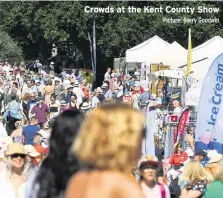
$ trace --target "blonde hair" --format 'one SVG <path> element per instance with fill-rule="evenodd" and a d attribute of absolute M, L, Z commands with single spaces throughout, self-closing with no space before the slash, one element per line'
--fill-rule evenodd
<path fill-rule="evenodd" d="M 179 181 L 179 185 L 180 184 L 184 181 L 191 183 L 198 181 L 207 181 L 209 184 L 212 180 L 213 182 L 213 176 L 207 172 L 203 166 L 197 161 L 193 160 L 186 164 L 186 165 L 183 172 L 182 176 Z"/>
<path fill-rule="evenodd" d="M 218 163 L 218 167 L 215 175 L 215 179 L 218 180 L 219 180 L 223 182 L 223 159 L 221 159 Z"/>
<path fill-rule="evenodd" d="M 132 168 L 132 164 L 137 162 L 141 152 L 141 145 L 142 141 L 145 118 L 143 114 L 127 105 L 108 104 L 98 107 L 97 109 L 93 110 L 91 115 L 83 124 L 79 134 L 73 146 L 73 150 L 81 162 L 84 164 L 92 166 L 97 169 L 104 170 L 109 170 L 128 171 Z"/>

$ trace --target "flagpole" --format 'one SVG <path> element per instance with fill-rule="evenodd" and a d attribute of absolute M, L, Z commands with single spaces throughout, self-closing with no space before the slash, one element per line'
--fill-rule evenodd
<path fill-rule="evenodd" d="M 93 54 L 92 46 L 92 42 L 89 32 L 88 33 L 88 37 L 90 45 L 91 58 L 92 64 L 92 70 L 94 74 L 94 67 Z"/>
<path fill-rule="evenodd" d="M 191 29 L 189 29 L 188 38 L 188 51 L 187 64 L 186 73 L 186 77 L 188 77 L 191 71 L 192 63 L 192 46 L 191 33 Z"/>
<path fill-rule="evenodd" d="M 94 77 L 95 75 L 94 79 L 96 82 L 96 26 L 95 21 L 94 19 L 93 26 L 93 53 L 94 67 Z"/>

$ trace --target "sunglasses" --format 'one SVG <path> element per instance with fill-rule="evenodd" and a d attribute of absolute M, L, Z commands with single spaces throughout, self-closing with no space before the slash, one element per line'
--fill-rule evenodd
<path fill-rule="evenodd" d="M 19 157 L 24 159 L 25 157 L 25 155 L 23 154 L 14 154 L 10 156 L 12 157 L 10 158 L 18 158 Z"/>

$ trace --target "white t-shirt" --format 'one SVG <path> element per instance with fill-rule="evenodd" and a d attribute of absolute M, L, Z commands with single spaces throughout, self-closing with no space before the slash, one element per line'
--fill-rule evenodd
<path fill-rule="evenodd" d="M 9 180 L 5 179 L 8 177 L 6 176 L 7 174 L 5 170 L 0 173 L 0 197 L 3 198 L 17 198 L 18 196 L 16 196 L 16 192 L 15 192 L 13 187 Z M 19 188 L 17 194 L 20 196 L 18 197 L 23 198 L 25 196 L 26 184 L 27 183 L 23 183 Z"/>
<path fill-rule="evenodd" d="M 180 107 L 176 107 L 175 109 L 174 107 L 173 115 L 180 116 L 182 112 L 182 108 Z"/>
<path fill-rule="evenodd" d="M 63 86 L 66 88 L 67 87 L 71 84 L 70 80 L 64 80 L 63 82 Z"/>
<path fill-rule="evenodd" d="M 84 96 L 84 94 L 82 90 L 80 89 L 82 88 L 76 87 L 73 88 L 73 93 L 75 93 L 77 97 L 77 101 L 80 105 L 82 103 L 82 99 Z"/>
<path fill-rule="evenodd" d="M 123 96 L 123 86 L 122 85 L 118 87 L 117 96 L 118 98 L 122 96 Z"/>

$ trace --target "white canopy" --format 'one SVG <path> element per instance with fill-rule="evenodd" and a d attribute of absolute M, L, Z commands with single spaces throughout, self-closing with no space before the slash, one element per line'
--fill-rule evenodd
<path fill-rule="evenodd" d="M 165 65 L 170 65 L 171 69 L 175 69 L 183 63 L 187 61 L 187 50 L 180 45 L 180 44 L 175 41 L 173 43 L 169 45 L 161 51 L 153 56 L 154 57 L 149 57 L 146 62 L 147 65 L 153 64 L 157 64 L 161 62 Z"/>
<path fill-rule="evenodd" d="M 169 45 L 169 43 L 168 43 L 159 37 L 158 36 L 154 36 L 146 41 L 126 51 L 126 62 L 136 62 L 141 63 L 146 62 L 147 58 L 152 56 L 163 50 L 163 49 Z"/>
<path fill-rule="evenodd" d="M 223 38 L 222 38 L 219 36 L 215 36 L 215 37 L 194 48 L 193 47 L 192 54 L 192 62 L 197 61 L 207 57 L 216 56 L 222 53 L 223 51 Z"/>
<path fill-rule="evenodd" d="M 213 56 L 196 63 L 193 63 L 191 69 L 191 73 L 192 71 L 191 77 L 192 77 L 198 80 L 203 80 L 205 77 L 207 73 L 209 68 L 214 60 L 217 56 L 218 55 L 214 56 Z"/>

